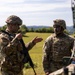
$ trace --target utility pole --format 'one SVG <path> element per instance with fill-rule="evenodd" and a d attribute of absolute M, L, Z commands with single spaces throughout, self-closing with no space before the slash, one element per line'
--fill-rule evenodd
<path fill-rule="evenodd" d="M 73 17 L 73 26 L 75 29 L 75 0 L 71 0 L 71 5 Z"/>

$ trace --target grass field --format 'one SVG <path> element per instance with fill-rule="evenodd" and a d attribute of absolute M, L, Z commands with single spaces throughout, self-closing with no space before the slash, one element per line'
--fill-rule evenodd
<path fill-rule="evenodd" d="M 33 61 L 33 62 L 37 64 L 37 67 L 35 68 L 37 75 L 45 75 L 43 70 L 42 63 L 42 58 L 43 52 L 42 48 L 45 40 L 50 34 L 51 33 L 26 33 L 26 36 L 28 36 L 23 38 L 25 43 L 27 43 L 33 39 L 34 37 L 39 36 L 37 37 L 42 37 L 43 39 L 43 41 L 39 43 L 36 44 L 29 52 L 30 55 Z M 32 68 L 28 69 L 24 69 L 24 71 L 25 75 L 34 75 L 34 73 L 32 69 Z"/>

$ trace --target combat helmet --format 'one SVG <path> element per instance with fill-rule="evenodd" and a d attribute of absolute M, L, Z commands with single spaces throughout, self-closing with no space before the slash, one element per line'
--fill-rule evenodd
<path fill-rule="evenodd" d="M 22 25 L 22 21 L 18 16 L 12 15 L 10 16 L 9 16 L 5 22 L 8 24 L 15 24 Z"/>
<path fill-rule="evenodd" d="M 57 25 L 63 27 L 63 29 L 66 29 L 66 24 L 64 20 L 60 19 L 56 19 L 55 21 L 54 19 L 54 23 L 53 27 Z"/>

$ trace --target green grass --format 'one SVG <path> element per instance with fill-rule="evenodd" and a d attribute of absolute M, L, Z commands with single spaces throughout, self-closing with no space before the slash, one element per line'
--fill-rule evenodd
<path fill-rule="evenodd" d="M 37 67 L 35 69 L 37 73 L 37 75 L 44 75 L 43 66 L 42 68 L 42 63 L 43 49 L 42 49 L 45 39 L 51 34 L 49 33 L 26 33 L 26 36 L 28 36 L 23 38 L 25 43 L 27 43 L 33 39 L 33 38 L 37 36 L 43 38 L 43 41 L 36 44 L 29 52 L 30 55 L 34 63 L 37 63 Z M 24 71 L 25 75 L 34 75 L 34 73 L 32 69 L 32 68 L 28 69 L 24 69 Z"/>

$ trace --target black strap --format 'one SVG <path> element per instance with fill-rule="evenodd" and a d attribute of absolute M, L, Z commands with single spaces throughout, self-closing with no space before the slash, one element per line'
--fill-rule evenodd
<path fill-rule="evenodd" d="M 23 47 L 23 52 L 25 56 L 27 56 L 28 61 L 33 70 L 35 74 L 36 75 L 35 68 L 34 70 L 34 65 L 31 59 L 27 49 L 25 46 L 25 45 L 22 39 L 20 41 Z"/>
<path fill-rule="evenodd" d="M 8 35 L 9 36 L 11 36 L 11 34 L 3 30 L 0 31 Z"/>
<path fill-rule="evenodd" d="M 36 75 L 36 72 L 34 68 L 34 63 L 33 65 L 32 59 L 31 59 L 27 49 L 25 46 L 24 41 L 23 43 L 23 39 L 20 40 L 20 41 L 23 47 L 22 53 L 24 54 L 24 57 L 28 57 L 25 59 L 27 59 L 27 63 L 28 61 L 33 70 L 35 75 Z M 11 34 L 3 30 L 0 31 L 2 32 L 10 36 L 11 36 Z"/>

